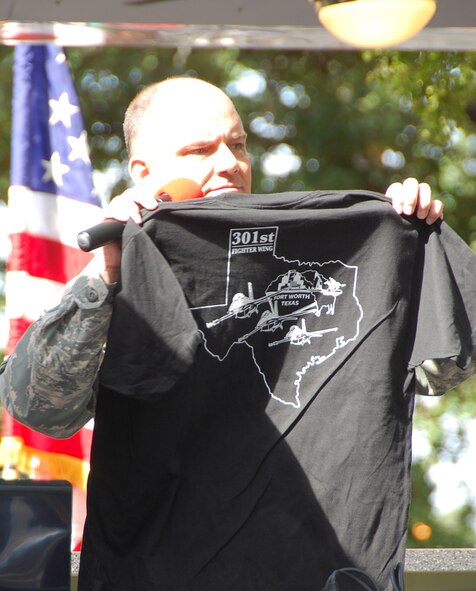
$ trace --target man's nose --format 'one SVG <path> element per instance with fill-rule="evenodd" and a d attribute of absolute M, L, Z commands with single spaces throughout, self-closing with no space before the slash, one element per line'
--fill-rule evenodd
<path fill-rule="evenodd" d="M 238 162 L 236 156 L 227 144 L 221 143 L 215 155 L 215 169 L 217 173 L 224 172 L 228 173 L 233 172 L 238 168 Z"/>

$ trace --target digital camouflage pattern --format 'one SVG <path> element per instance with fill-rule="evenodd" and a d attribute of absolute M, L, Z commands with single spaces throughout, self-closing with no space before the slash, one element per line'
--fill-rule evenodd
<path fill-rule="evenodd" d="M 71 436 L 93 417 L 97 377 L 102 358 L 112 311 L 112 291 L 100 278 L 80 276 L 67 288 L 59 305 L 46 313 L 26 331 L 8 360 L 3 364 L 0 379 L 0 391 L 4 407 L 16 419 L 39 432 L 55 437 L 63 438 Z"/>
<path fill-rule="evenodd" d="M 453 359 L 427 360 L 421 366 L 416 368 L 416 379 L 417 383 L 416 390 L 417 394 L 432 396 L 439 396 L 444 394 L 472 376 L 476 371 L 476 359 L 473 358 L 470 363 L 465 369 L 461 369 Z"/>

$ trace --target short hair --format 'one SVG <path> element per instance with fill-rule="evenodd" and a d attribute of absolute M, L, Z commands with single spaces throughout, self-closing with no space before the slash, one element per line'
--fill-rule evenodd
<path fill-rule="evenodd" d="M 211 86 L 221 92 L 216 86 L 204 80 L 190 76 L 178 76 L 172 76 L 148 86 L 141 90 L 131 102 L 125 113 L 123 128 L 126 147 L 129 157 L 131 157 L 135 148 L 135 144 L 143 122 L 146 115 L 152 105 L 158 98 L 162 91 L 166 89 L 170 81 L 194 81 L 200 84 Z"/>
<path fill-rule="evenodd" d="M 162 81 L 150 85 L 139 92 L 131 102 L 125 113 L 123 128 L 126 147 L 129 156 L 131 156 L 133 151 L 135 142 L 140 126 L 145 114 L 153 102 L 158 92 L 158 88 L 162 83 Z"/>

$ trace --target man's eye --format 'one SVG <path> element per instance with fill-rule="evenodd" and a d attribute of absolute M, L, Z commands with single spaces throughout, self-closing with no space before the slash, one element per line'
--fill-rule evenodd
<path fill-rule="evenodd" d="M 232 145 L 234 151 L 244 151 L 246 148 L 245 143 L 243 142 L 237 142 Z"/>
<path fill-rule="evenodd" d="M 200 147 L 189 147 L 181 151 L 181 155 L 183 156 L 194 155 L 201 156 L 206 155 L 210 152 L 210 148 L 206 146 L 202 146 Z"/>

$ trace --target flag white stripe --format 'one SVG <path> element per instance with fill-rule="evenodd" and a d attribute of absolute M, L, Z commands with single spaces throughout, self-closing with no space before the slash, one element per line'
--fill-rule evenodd
<path fill-rule="evenodd" d="M 11 295 L 6 298 L 5 314 L 8 319 L 14 319 L 23 318 L 29 321 L 35 321 L 44 311 L 53 307 L 59 303 L 64 288 L 64 284 L 47 279 L 30 276 L 26 271 L 10 271 L 6 273 L 6 293 Z"/>
<path fill-rule="evenodd" d="M 103 217 L 102 209 L 97 206 L 59 195 L 34 191 L 26 187 L 17 185 L 9 187 L 8 210 L 9 219 L 8 227 L 11 234 L 25 232 L 34 236 L 54 240 L 78 249 L 77 240 L 78 233 L 101 221 Z"/>

